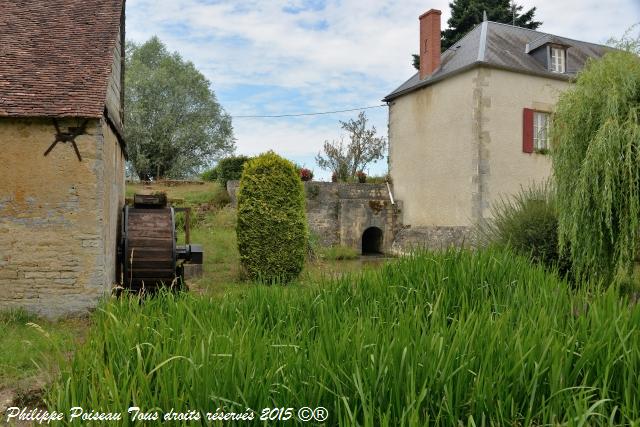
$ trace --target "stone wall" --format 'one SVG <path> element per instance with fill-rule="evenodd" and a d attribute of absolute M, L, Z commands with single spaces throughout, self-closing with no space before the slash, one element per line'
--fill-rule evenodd
<path fill-rule="evenodd" d="M 21 307 L 41 315 L 52 317 L 85 312 L 95 306 L 99 298 L 109 291 L 116 278 L 115 264 L 119 214 L 124 200 L 124 158 L 114 134 L 104 121 L 94 119 L 88 123 L 87 134 L 75 138 L 83 161 L 78 160 L 71 145 L 59 143 L 47 156 L 43 155 L 54 139 L 55 129 L 50 119 L 5 119 L 0 119 L 0 161 L 5 167 L 0 168 L 0 275 L 0 309 Z M 77 120 L 59 120 L 61 130 L 78 125 Z"/>
<path fill-rule="evenodd" d="M 362 236 L 365 230 L 371 227 L 377 227 L 382 231 L 383 237 L 381 249 L 386 252 L 390 251 L 395 234 L 402 227 L 401 220 L 401 203 L 392 204 L 389 195 L 386 184 L 335 183 L 319 182 L 305 182 L 307 220 L 311 231 L 323 246 L 329 246 L 342 245 L 361 250 L 362 246 Z M 227 188 L 233 205 L 237 204 L 237 197 L 238 181 L 228 181 Z"/>
<path fill-rule="evenodd" d="M 414 250 L 442 250 L 451 247 L 467 247 L 472 246 L 472 238 L 473 228 L 465 226 L 444 226 L 418 227 L 406 226 L 400 230 L 396 235 L 392 246 L 391 253 L 398 255 L 402 255 Z"/>

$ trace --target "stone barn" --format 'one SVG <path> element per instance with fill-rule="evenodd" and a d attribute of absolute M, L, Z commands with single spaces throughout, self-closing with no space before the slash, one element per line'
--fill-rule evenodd
<path fill-rule="evenodd" d="M 124 177 L 125 147 L 123 137 L 124 0 L 4 0 L 0 17 L 0 181 L 0 309 L 22 308 L 50 317 L 88 311 L 108 291 L 116 280 L 116 254 L 120 212 L 124 202 Z"/>

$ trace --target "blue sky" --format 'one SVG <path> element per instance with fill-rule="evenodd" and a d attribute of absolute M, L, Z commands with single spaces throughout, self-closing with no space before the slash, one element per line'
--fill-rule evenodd
<path fill-rule="evenodd" d="M 413 74 L 410 55 L 418 49 L 418 15 L 431 8 L 443 10 L 443 29 L 449 16 L 448 0 L 281 0 L 127 0 L 127 38 L 141 43 L 156 34 L 171 49 L 191 61 L 207 76 L 222 106 L 231 115 L 272 115 L 340 110 L 381 104 L 381 99 Z M 339 120 L 345 121 L 357 115 L 358 111 L 313 117 L 268 119 L 233 119 L 238 153 L 251 155 L 271 150 L 310 168 L 322 179 L 328 179 L 329 173 L 319 169 L 314 160 L 324 141 L 340 138 Z M 519 0 L 525 8 L 537 6 L 537 19 L 543 21 L 542 31 L 591 42 L 603 43 L 612 36 L 618 37 L 640 19 L 640 0 Z M 387 107 L 367 110 L 367 115 L 380 134 L 387 136 Z M 386 173 L 386 160 L 369 167 L 370 175 Z"/>

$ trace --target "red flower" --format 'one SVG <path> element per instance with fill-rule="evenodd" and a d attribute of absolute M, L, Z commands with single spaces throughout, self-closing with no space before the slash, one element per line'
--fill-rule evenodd
<path fill-rule="evenodd" d="M 302 181 L 311 181 L 313 178 L 313 172 L 310 170 L 306 168 L 301 168 L 300 171 L 300 176 Z"/>

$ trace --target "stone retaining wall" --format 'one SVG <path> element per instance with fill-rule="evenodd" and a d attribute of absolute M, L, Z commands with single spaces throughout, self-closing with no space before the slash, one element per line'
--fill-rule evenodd
<path fill-rule="evenodd" d="M 392 204 L 386 184 L 335 183 L 323 182 L 305 182 L 307 220 L 311 231 L 323 246 L 344 245 L 361 251 L 363 232 L 371 227 L 379 228 L 382 232 L 383 236 L 381 249 L 385 252 L 390 251 L 396 233 L 402 227 L 401 220 L 401 203 Z M 228 181 L 227 187 L 232 203 L 236 207 L 237 199 L 238 181 Z"/>
<path fill-rule="evenodd" d="M 361 250 L 363 232 L 370 227 L 378 227 L 383 233 L 383 243 L 382 248 L 384 252 L 400 255 L 417 249 L 438 250 L 445 249 L 452 246 L 459 247 L 471 246 L 473 228 L 466 226 L 433 226 L 421 227 L 403 226 L 402 215 L 402 202 L 396 200 L 392 206 L 386 184 L 333 183 L 323 182 L 305 182 L 307 218 L 311 232 L 315 234 L 322 246 L 344 245 Z M 238 181 L 228 181 L 227 187 L 233 206 L 237 204 Z"/>
<path fill-rule="evenodd" d="M 472 227 L 458 226 L 451 226 L 415 227 L 407 226 L 398 231 L 395 237 L 391 252 L 397 255 L 401 255 L 414 250 L 441 250 L 450 247 L 468 247 L 472 245 Z"/>

